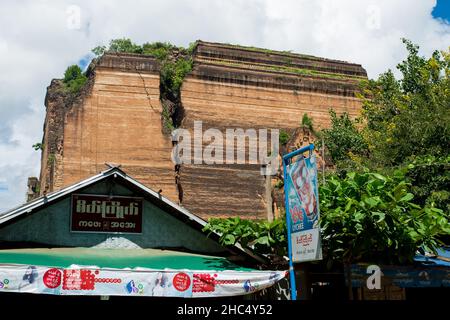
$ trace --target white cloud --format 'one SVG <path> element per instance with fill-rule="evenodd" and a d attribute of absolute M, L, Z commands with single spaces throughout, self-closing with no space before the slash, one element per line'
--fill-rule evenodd
<path fill-rule="evenodd" d="M 393 68 L 406 54 L 399 37 L 407 37 L 420 45 L 423 54 L 429 55 L 434 49 L 445 49 L 450 43 L 450 26 L 432 18 L 431 11 L 435 4 L 434 0 L 415 1 L 403 0 L 355 0 L 341 1 L 277 0 L 181 1 L 147 1 L 141 0 L 115 1 L 7 1 L 0 2 L 0 179 L 2 186 L 0 193 L 0 211 L 22 202 L 25 196 L 27 176 L 39 174 L 40 154 L 32 149 L 31 145 L 41 140 L 45 109 L 43 105 L 46 89 L 52 78 L 61 77 L 66 67 L 79 61 L 96 45 L 107 43 L 111 38 L 128 37 L 139 43 L 150 41 L 166 41 L 185 46 L 197 39 L 233 43 L 285 50 L 360 63 L 367 69 L 370 77 L 375 77 L 388 68 Z M 80 29 L 74 29 L 74 10 L 68 10 L 71 5 L 80 6 Z"/>
<path fill-rule="evenodd" d="M 420 45 L 423 54 L 429 55 L 434 49 L 445 49 L 450 43 L 450 26 L 432 18 L 431 13 L 435 4 L 434 0 L 420 1 L 397 0 L 393 1 L 388 0 L 368 1 L 352 0 L 336 1 L 328 0 L 318 1 L 298 0 L 286 1 L 268 0 L 267 5 L 269 22 L 265 27 L 264 45 L 275 47 L 282 50 L 291 49 L 298 52 L 360 63 L 366 68 L 370 77 L 376 77 L 388 68 L 395 68 L 396 64 L 404 58 L 406 52 L 400 38 L 405 37 Z"/>

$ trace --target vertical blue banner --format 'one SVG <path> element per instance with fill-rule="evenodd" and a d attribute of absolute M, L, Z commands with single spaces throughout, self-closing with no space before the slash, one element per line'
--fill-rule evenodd
<path fill-rule="evenodd" d="M 291 274 L 291 295 L 294 300 L 296 296 L 295 281 L 293 263 L 320 260 L 322 259 L 322 253 L 319 222 L 320 215 L 318 193 L 317 164 L 315 156 L 313 152 L 314 148 L 313 143 L 311 145 L 300 149 L 283 156 L 284 184 L 286 215 L 286 219 L 288 231 L 288 246 Z M 305 157 L 305 152 L 310 153 Z"/>

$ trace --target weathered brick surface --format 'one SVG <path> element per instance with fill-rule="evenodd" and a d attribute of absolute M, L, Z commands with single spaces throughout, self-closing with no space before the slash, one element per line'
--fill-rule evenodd
<path fill-rule="evenodd" d="M 82 102 L 67 109 L 56 118 L 47 113 L 46 128 L 50 127 L 49 123 L 56 121 L 63 124 L 58 131 L 45 135 L 44 140 L 53 139 L 56 135 L 62 146 L 52 173 L 47 168 L 47 160 L 43 160 L 42 167 L 41 181 L 51 180 L 51 191 L 77 182 L 106 169 L 105 163 L 121 164 L 121 168 L 131 176 L 157 191 L 162 188 L 164 195 L 175 201 L 178 199 L 175 188 L 174 166 L 170 159 L 171 139 L 169 135 L 162 134 L 161 113 L 161 105 L 159 99 L 159 74 L 158 67 L 154 59 L 130 55 L 111 56 L 107 55 L 96 65 L 92 88 Z M 64 106 L 63 102 L 55 99 L 51 109 Z"/>
<path fill-rule="evenodd" d="M 332 108 L 339 114 L 347 111 L 353 118 L 360 113 L 361 103 L 355 96 L 359 81 L 366 77 L 366 72 L 360 65 L 314 57 L 234 47 L 229 45 L 201 42 L 196 51 L 193 72 L 187 76 L 182 87 L 181 98 L 185 116 L 181 127 L 192 130 L 194 121 L 201 120 L 203 124 L 203 129 L 216 128 L 224 132 L 228 128 L 265 128 L 282 129 L 292 132 L 300 126 L 302 117 L 306 113 L 313 119 L 315 130 L 326 127 L 330 125 L 329 109 Z M 272 206 L 271 199 L 266 198 L 264 177 L 260 173 L 261 166 L 256 164 L 238 165 L 202 165 L 181 166 L 180 179 L 183 189 L 183 204 L 192 211 L 205 217 L 228 216 L 237 215 L 248 218 L 267 218 L 267 206 Z M 291 68 L 301 68 L 301 74 L 295 73 Z"/>
<path fill-rule="evenodd" d="M 105 169 L 105 162 L 120 164 L 127 173 L 157 191 L 161 188 L 165 196 L 176 202 L 181 198 L 183 206 L 204 218 L 234 216 L 257 219 L 267 217 L 274 201 L 278 205 L 283 195 L 267 192 L 266 187 L 272 182 L 260 174 L 261 163 L 233 165 L 228 164 L 210 165 L 200 164 L 182 165 L 176 173 L 171 158 L 172 144 L 170 135 L 163 133 L 161 115 L 159 65 L 153 57 L 130 54 L 106 54 L 92 66 L 89 86 L 78 96 L 72 98 L 62 92 L 62 81 L 54 80 L 48 90 L 46 101 L 47 113 L 44 129 L 44 147 L 41 166 L 41 194 L 45 191 L 53 191 L 86 178 Z M 365 70 L 357 64 L 302 55 L 211 43 L 200 42 L 194 54 L 194 69 L 184 80 L 181 90 L 182 116 L 181 127 L 192 131 L 194 121 L 202 120 L 204 130 L 215 128 L 223 132 L 228 128 L 283 129 L 296 134 L 293 144 L 310 143 L 297 130 L 305 113 L 312 117 L 316 131 L 330 125 L 328 109 L 332 108 L 338 113 L 347 112 L 353 117 L 359 115 L 361 103 L 355 96 L 359 81 L 367 77 Z"/>

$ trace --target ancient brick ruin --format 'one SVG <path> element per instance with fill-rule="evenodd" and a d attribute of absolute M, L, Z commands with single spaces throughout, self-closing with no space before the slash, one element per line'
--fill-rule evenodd
<path fill-rule="evenodd" d="M 47 112 L 45 121 L 40 180 L 40 194 L 54 191 L 98 173 L 106 168 L 105 163 L 120 164 L 124 171 L 156 191 L 162 190 L 162 194 L 203 218 L 233 216 L 238 215 L 245 218 L 270 218 L 274 213 L 273 182 L 260 174 L 261 164 L 221 165 L 187 165 L 175 166 L 171 159 L 172 143 L 171 135 L 164 130 L 160 97 L 160 67 L 158 61 L 147 55 L 107 53 L 88 67 L 89 83 L 76 98 L 63 93 L 61 80 L 53 80 L 47 91 L 46 104 Z M 368 77 L 361 65 L 297 54 L 199 41 L 193 55 L 194 67 L 184 80 L 181 90 L 181 105 L 177 111 L 179 127 L 191 130 L 196 119 L 203 121 L 203 129 L 216 128 L 225 132 L 225 128 L 277 128 L 301 134 L 300 142 L 308 143 L 314 138 L 299 129 L 303 114 L 308 114 L 317 130 L 329 125 L 329 109 L 333 108 L 338 114 L 345 112 L 357 117 L 362 104 L 355 96 L 359 81 Z M 296 145 L 300 139 L 291 139 Z"/>

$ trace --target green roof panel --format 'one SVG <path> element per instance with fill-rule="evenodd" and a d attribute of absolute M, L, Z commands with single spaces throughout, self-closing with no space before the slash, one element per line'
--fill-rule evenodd
<path fill-rule="evenodd" d="M 73 264 L 83 266 L 96 266 L 102 268 L 115 268 L 119 269 L 130 268 L 145 268 L 162 270 L 167 269 L 212 270 L 222 271 L 224 270 L 247 271 L 253 271 L 253 269 L 241 267 L 222 257 L 202 255 L 175 251 L 155 249 L 109 249 L 87 248 L 40 248 L 38 249 L 14 249 L 0 250 L 0 264 L 15 264 L 66 268 Z"/>

